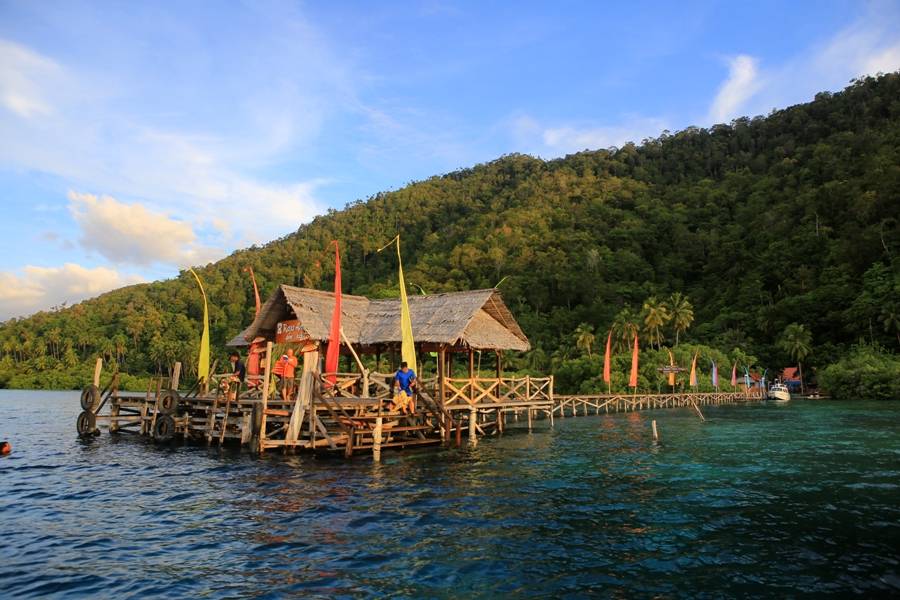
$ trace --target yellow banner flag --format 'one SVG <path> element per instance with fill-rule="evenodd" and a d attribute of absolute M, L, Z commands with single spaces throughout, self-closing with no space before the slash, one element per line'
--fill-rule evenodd
<path fill-rule="evenodd" d="M 401 307 L 401 317 L 400 321 L 401 333 L 401 360 L 406 363 L 410 369 L 417 373 L 418 377 L 414 340 L 412 330 L 411 319 L 402 265 L 402 260 L 400 252 L 400 235 L 398 234 L 393 240 L 379 250 L 383 250 L 396 240 L 399 272 L 399 280 Z"/>
<path fill-rule="evenodd" d="M 198 376 L 198 380 L 203 381 L 208 380 L 210 364 L 209 320 L 207 298 L 201 280 L 191 267 L 189 270 L 196 280 L 200 289 L 203 299 L 203 328 L 200 345 L 197 370 Z"/>

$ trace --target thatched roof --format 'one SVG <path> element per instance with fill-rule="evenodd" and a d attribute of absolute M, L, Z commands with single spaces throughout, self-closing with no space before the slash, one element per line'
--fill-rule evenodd
<path fill-rule="evenodd" d="M 453 345 L 463 345 L 482 350 L 527 350 L 531 347 L 527 338 L 504 303 L 498 289 L 471 291 L 409 297 L 413 334 L 417 343 L 431 343 Z M 324 341 L 328 338 L 334 302 L 334 293 L 281 285 L 263 306 L 255 321 L 229 344 L 242 345 L 257 336 L 273 338 L 277 322 L 297 318 L 313 340 Z M 344 294 L 342 298 L 342 327 L 348 340 L 355 345 L 367 346 L 400 342 L 400 299 L 373 300 L 363 297 Z"/>

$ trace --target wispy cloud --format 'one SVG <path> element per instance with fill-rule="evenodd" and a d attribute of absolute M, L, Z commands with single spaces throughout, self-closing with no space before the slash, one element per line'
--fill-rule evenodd
<path fill-rule="evenodd" d="M 578 151 L 622 146 L 629 142 L 639 143 L 644 139 L 657 136 L 668 127 L 666 120 L 658 117 L 646 117 L 627 115 L 614 124 L 602 124 L 593 122 L 561 123 L 550 124 L 541 122 L 528 115 L 519 115 L 507 121 L 507 127 L 518 150 L 544 157 L 554 157 Z"/>
<path fill-rule="evenodd" d="M 707 121 L 716 123 L 730 120 L 738 115 L 747 102 L 761 87 L 759 79 L 758 61 L 754 57 L 742 54 L 729 59 L 729 76 L 720 87 L 712 103 Z"/>
<path fill-rule="evenodd" d="M 133 275 L 124 275 L 113 269 L 99 267 L 91 269 L 72 263 L 67 263 L 59 267 L 25 266 L 20 274 L 9 272 L 0 272 L 0 320 L 28 314 L 41 309 L 60 305 L 64 303 L 72 304 L 122 286 L 142 282 L 143 278 Z"/>
<path fill-rule="evenodd" d="M 53 111 L 46 89 L 48 83 L 55 83 L 60 74 L 60 68 L 55 62 L 19 44 L 0 39 L 0 106 L 11 112 L 16 116 L 25 119 L 50 115 Z"/>

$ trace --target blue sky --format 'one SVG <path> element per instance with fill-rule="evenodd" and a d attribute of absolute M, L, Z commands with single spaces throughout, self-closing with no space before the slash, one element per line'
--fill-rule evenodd
<path fill-rule="evenodd" d="M 854 76 L 900 69 L 900 5 L 899 1 L 737 2 L 293 2 L 87 3 L 0 0 L 0 203 L 5 211 L 0 227 L 0 319 L 79 300 L 128 283 L 170 277 L 181 267 L 220 258 L 233 250 L 288 234 L 316 214 L 406 183 L 517 152 L 550 158 L 585 149 L 615 146 L 693 125 L 704 126 L 807 101 L 818 91 L 842 89 Z"/>

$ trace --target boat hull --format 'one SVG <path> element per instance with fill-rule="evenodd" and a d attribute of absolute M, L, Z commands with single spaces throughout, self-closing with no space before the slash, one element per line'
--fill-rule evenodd
<path fill-rule="evenodd" d="M 790 401 L 791 397 L 789 392 L 785 390 L 770 390 L 768 394 L 768 400 L 778 403 L 785 403 Z"/>

